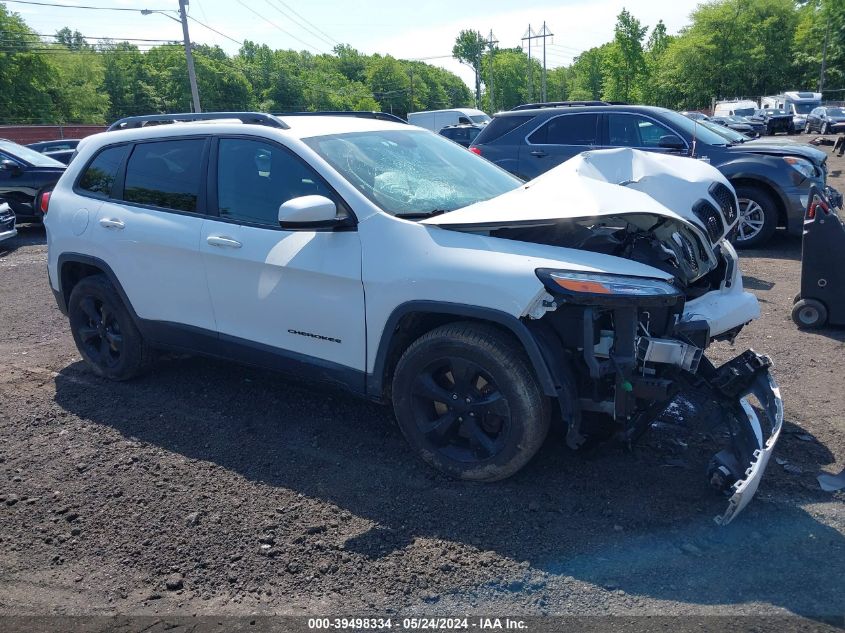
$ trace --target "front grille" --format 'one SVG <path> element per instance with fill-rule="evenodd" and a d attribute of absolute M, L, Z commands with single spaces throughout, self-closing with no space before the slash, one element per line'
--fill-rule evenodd
<path fill-rule="evenodd" d="M 716 200 L 728 224 L 731 225 L 735 222 L 738 216 L 736 205 L 736 199 L 734 195 L 727 186 L 718 182 L 714 182 L 709 189 L 710 195 Z"/>
<path fill-rule="evenodd" d="M 718 242 L 724 232 L 724 225 L 721 216 L 715 206 L 705 200 L 701 199 L 696 202 L 692 208 L 693 213 L 702 221 L 706 229 L 711 242 L 714 243 Z"/>
<path fill-rule="evenodd" d="M 699 272 L 699 267 L 698 262 L 695 256 L 695 252 L 693 244 L 686 236 L 679 232 L 675 232 L 673 235 L 674 240 L 679 247 L 683 259 L 689 268 L 693 275 L 697 276 Z"/>

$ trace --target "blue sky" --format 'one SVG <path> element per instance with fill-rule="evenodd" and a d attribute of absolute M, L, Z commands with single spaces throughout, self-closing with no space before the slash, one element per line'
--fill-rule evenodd
<path fill-rule="evenodd" d="M 576 54 L 612 38 L 615 16 L 625 7 L 650 28 L 662 18 L 671 34 L 686 25 L 691 12 L 700 0 L 675 0 L 671 2 L 648 0 L 534 0 L 524 3 L 511 0 L 400 2 L 342 0 L 190 0 L 189 11 L 191 16 L 239 42 L 245 39 L 266 43 L 272 47 L 328 52 L 336 41 L 350 44 L 363 52 L 388 54 L 404 58 L 434 58 L 426 61 L 448 68 L 471 83 L 471 71 L 449 57 L 454 40 L 460 29 L 473 28 L 487 35 L 491 29 L 502 47 L 518 46 L 530 23 L 538 31 L 544 20 L 555 37 L 547 42 L 547 62 L 550 67 L 569 64 Z M 177 9 L 178 0 L 45 0 L 63 4 L 78 4 L 136 9 L 140 12 L 67 9 L 10 3 L 6 7 L 19 13 L 37 33 L 52 34 L 64 25 L 90 36 L 181 40 L 181 29 L 178 23 L 159 14 L 141 16 L 140 9 Z M 190 27 L 192 39 L 201 43 L 218 44 L 230 53 L 237 52 L 238 45 L 192 21 Z M 542 49 L 538 42 L 531 53 L 541 57 Z"/>

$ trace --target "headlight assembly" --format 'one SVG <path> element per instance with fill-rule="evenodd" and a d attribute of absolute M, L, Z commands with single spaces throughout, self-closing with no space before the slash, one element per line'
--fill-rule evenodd
<path fill-rule="evenodd" d="M 655 301 L 660 304 L 674 304 L 683 294 L 671 283 L 657 279 L 599 273 L 591 273 L 546 269 L 537 269 L 536 274 L 552 294 L 570 298 L 572 302 L 585 304 L 628 303 L 639 304 L 646 301 L 650 303 Z"/>
<path fill-rule="evenodd" d="M 816 176 L 816 170 L 813 164 L 809 161 L 802 158 L 787 156 L 783 160 L 806 178 L 812 178 Z"/>

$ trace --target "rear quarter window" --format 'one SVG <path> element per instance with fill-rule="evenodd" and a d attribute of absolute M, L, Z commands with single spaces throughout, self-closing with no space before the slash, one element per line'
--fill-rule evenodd
<path fill-rule="evenodd" d="M 534 119 L 534 115 L 522 115 L 518 116 L 504 116 L 494 117 L 490 123 L 488 123 L 475 139 L 475 144 L 489 143 L 520 127 L 529 121 Z"/>
<path fill-rule="evenodd" d="M 87 166 L 79 179 L 77 188 L 95 197 L 106 198 L 111 196 L 114 183 L 128 149 L 128 145 L 103 148 Z"/>

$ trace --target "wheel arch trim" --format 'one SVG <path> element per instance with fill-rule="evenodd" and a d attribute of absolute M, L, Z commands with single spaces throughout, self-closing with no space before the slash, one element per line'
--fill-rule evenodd
<path fill-rule="evenodd" d="M 140 325 L 140 320 L 115 273 L 107 263 L 101 259 L 96 257 L 79 253 L 68 252 L 60 254 L 57 261 L 57 281 L 58 289 L 54 289 L 54 294 L 59 307 L 63 314 L 67 314 L 67 306 L 69 299 L 69 294 L 63 286 L 63 273 L 65 265 L 75 263 L 87 265 L 101 270 L 107 277 L 127 309 L 136 326 Z"/>
<path fill-rule="evenodd" d="M 379 341 L 374 363 L 373 372 L 367 374 L 367 393 L 370 398 L 380 400 L 384 395 L 386 365 L 394 336 L 401 319 L 411 314 L 441 315 L 467 318 L 492 323 L 504 328 L 516 337 L 525 351 L 545 395 L 556 397 L 558 393 L 550 370 L 543 355 L 538 341 L 524 323 L 510 314 L 491 308 L 440 301 L 420 300 L 406 302 L 396 307 L 386 321 Z"/>

